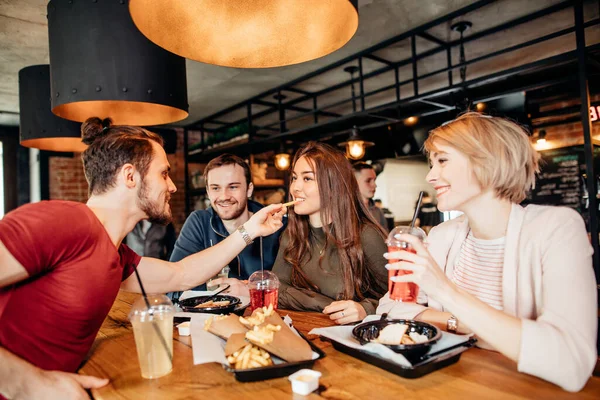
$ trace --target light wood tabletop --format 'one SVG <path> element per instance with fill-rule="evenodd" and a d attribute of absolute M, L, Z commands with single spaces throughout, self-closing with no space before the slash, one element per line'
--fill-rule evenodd
<path fill-rule="evenodd" d="M 138 295 L 121 292 L 114 304 L 99 333 L 85 365 L 79 373 L 111 378 L 107 386 L 93 391 L 94 398 L 103 400 L 122 399 L 152 400 L 157 399 L 257 399 L 261 400 L 318 398 L 337 399 L 445 399 L 598 399 L 600 394 L 600 377 L 591 377 L 583 391 L 576 393 L 568 393 L 556 386 L 537 378 L 517 372 L 515 363 L 497 353 L 479 349 L 471 349 L 463 353 L 461 359 L 456 363 L 417 379 L 406 379 L 335 350 L 330 343 L 313 336 L 308 338 L 326 353 L 325 358 L 316 361 L 314 368 L 322 373 L 320 383 L 324 388 L 319 392 L 304 396 L 294 395 L 287 377 L 249 383 L 240 383 L 219 364 L 194 365 L 190 337 L 180 337 L 175 328 L 173 348 L 173 370 L 169 375 L 156 379 L 148 380 L 141 377 L 132 330 L 127 315 Z M 327 317 L 318 313 L 291 312 L 283 311 L 282 315 L 289 314 L 298 330 L 305 334 L 313 328 L 333 325 Z"/>

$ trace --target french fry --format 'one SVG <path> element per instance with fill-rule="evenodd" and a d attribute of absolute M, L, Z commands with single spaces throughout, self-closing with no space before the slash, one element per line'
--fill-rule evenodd
<path fill-rule="evenodd" d="M 289 207 L 290 205 L 294 205 L 303 201 L 304 200 L 295 200 L 281 204 L 284 206 Z"/>
<path fill-rule="evenodd" d="M 241 369 L 258 368 L 273 365 L 272 359 L 268 353 L 261 349 L 251 344 L 247 344 L 244 348 L 227 357 L 227 360 L 231 367 L 235 369 Z"/>
<path fill-rule="evenodd" d="M 275 312 L 271 303 L 268 307 L 258 308 L 253 312 L 251 316 L 246 318 L 242 317 L 239 317 L 239 320 L 242 324 L 251 329 L 253 326 L 257 326 L 263 324 L 266 318 L 272 316 Z"/>
<path fill-rule="evenodd" d="M 274 338 L 274 333 L 281 330 L 281 326 L 268 324 L 260 327 L 255 326 L 253 330 L 247 332 L 245 337 L 251 342 L 257 344 L 266 345 L 273 342 Z"/>

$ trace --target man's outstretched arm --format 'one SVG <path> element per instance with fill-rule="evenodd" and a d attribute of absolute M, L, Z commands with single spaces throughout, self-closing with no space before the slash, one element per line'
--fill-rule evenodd
<path fill-rule="evenodd" d="M 153 258 L 143 257 L 138 266 L 138 270 L 146 292 L 151 293 L 165 293 L 175 291 L 184 291 L 195 287 L 203 283 L 216 274 L 245 248 L 247 244 L 242 233 L 236 231 L 218 244 L 173 263 Z M 253 215 L 244 225 L 248 236 L 252 240 L 260 236 L 267 236 L 277 231 L 283 226 L 282 218 L 287 209 L 281 203 L 265 207 Z M 121 283 L 121 289 L 133 292 L 141 292 L 135 273 Z"/>

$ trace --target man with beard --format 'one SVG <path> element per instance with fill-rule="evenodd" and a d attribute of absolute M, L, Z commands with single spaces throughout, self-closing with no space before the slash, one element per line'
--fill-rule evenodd
<path fill-rule="evenodd" d="M 187 219 L 176 242 L 175 247 L 171 256 L 171 261 L 178 261 L 189 255 L 218 244 L 232 234 L 254 214 L 263 208 L 261 204 L 247 199 L 252 195 L 253 187 L 250 169 L 247 163 L 239 157 L 229 154 L 224 154 L 211 160 L 204 169 L 204 174 L 208 196 L 212 207 L 207 210 L 194 211 Z M 280 231 L 256 241 L 242 250 L 230 264 L 229 279 L 219 279 L 214 281 L 215 284 L 226 283 L 230 285 L 228 292 L 239 295 L 248 293 L 245 282 L 252 273 L 261 269 L 261 245 L 264 264 L 264 269 L 271 270 L 278 252 Z M 173 292 L 171 297 L 177 300 L 182 292 Z M 200 285 L 194 290 L 206 290 L 206 285 Z M 203 264 L 197 268 L 206 268 Z"/>
<path fill-rule="evenodd" d="M 213 248 L 190 256 L 176 263 L 139 256 L 122 243 L 123 238 L 142 218 L 159 223 L 167 223 L 171 220 L 170 197 L 177 190 L 169 175 L 170 166 L 159 136 L 144 129 L 128 126 L 110 126 L 110 121 L 91 117 L 82 126 L 83 142 L 90 146 L 81 154 L 90 195 L 87 204 L 55 200 L 25 205 L 7 214 L 0 222 L 0 398 L 46 399 L 75 399 L 88 398 L 83 388 L 96 388 L 106 384 L 107 380 L 74 374 L 89 350 L 120 289 L 141 292 L 135 272 L 136 267 L 146 292 L 156 293 L 188 289 L 208 280 L 257 237 L 271 234 L 282 226 L 282 217 L 286 210 L 282 205 L 272 205 L 256 213 L 234 233 Z"/>

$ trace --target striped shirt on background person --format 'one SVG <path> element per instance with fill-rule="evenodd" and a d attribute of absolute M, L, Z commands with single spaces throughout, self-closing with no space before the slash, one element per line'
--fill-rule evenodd
<path fill-rule="evenodd" d="M 505 246 L 505 237 L 497 239 L 490 240 L 476 239 L 470 230 L 469 233 L 462 245 L 458 259 L 454 267 L 452 280 L 457 286 L 471 294 L 492 307 L 499 310 L 503 310 L 502 289 L 502 282 L 503 266 Z"/>

